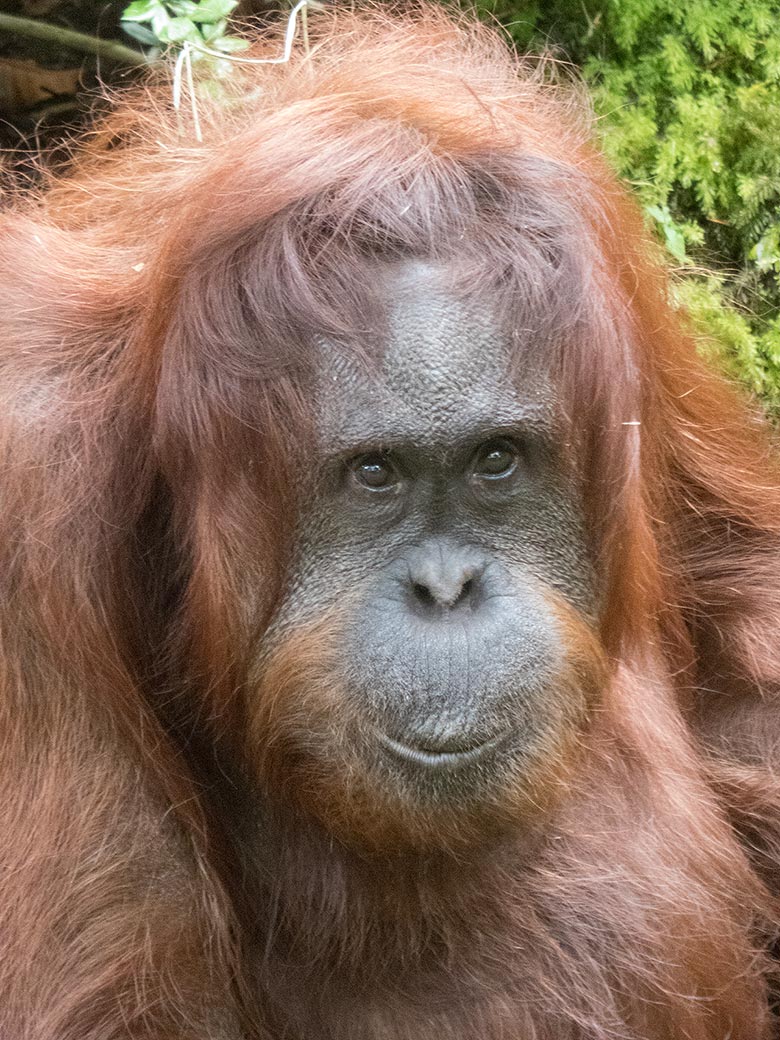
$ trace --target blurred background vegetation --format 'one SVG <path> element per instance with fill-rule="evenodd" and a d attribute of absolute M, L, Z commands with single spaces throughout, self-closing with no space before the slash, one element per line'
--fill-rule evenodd
<path fill-rule="evenodd" d="M 780 0 L 474 0 L 481 16 L 502 22 L 520 50 L 549 53 L 576 66 L 591 90 L 602 147 L 618 173 L 634 187 L 650 225 L 668 250 L 677 301 L 687 309 L 703 337 L 703 349 L 714 352 L 728 371 L 742 379 L 775 415 L 780 415 Z M 242 46 L 231 33 L 231 24 L 277 16 L 284 4 L 259 0 L 161 0 L 106 0 L 0 0 L 0 144 L 17 149 L 57 146 L 63 135 L 78 129 L 94 112 L 96 82 L 122 83 L 145 60 L 159 60 L 165 46 L 201 39 L 227 54 Z M 75 37 L 62 37 L 63 28 L 105 41 L 96 54 Z M 31 36 L 30 22 L 44 29 Z"/>

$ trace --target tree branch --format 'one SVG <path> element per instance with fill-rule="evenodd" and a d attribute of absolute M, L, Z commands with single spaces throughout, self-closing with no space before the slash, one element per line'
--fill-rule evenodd
<path fill-rule="evenodd" d="M 42 40 L 59 47 L 90 54 L 114 63 L 138 66 L 148 64 L 148 60 L 142 53 L 115 41 L 103 39 L 36 20 L 0 13 L 0 31 Z"/>

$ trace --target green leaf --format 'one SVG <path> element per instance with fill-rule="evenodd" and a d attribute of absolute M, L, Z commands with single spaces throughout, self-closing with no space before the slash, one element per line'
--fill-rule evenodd
<path fill-rule="evenodd" d="M 236 7 L 238 0 L 201 0 L 197 5 L 197 9 L 192 15 L 193 20 L 199 23 L 214 23 L 228 17 Z"/>
<path fill-rule="evenodd" d="M 663 234 L 667 248 L 681 263 L 686 260 L 685 238 L 681 229 L 674 221 L 668 208 L 651 205 L 645 208 L 645 212 L 657 222 Z"/>
<path fill-rule="evenodd" d="M 166 0 L 168 7 L 175 16 L 190 17 L 197 12 L 198 4 L 193 0 Z"/>
<path fill-rule="evenodd" d="M 227 27 L 227 20 L 224 19 L 220 21 L 212 24 L 206 23 L 201 24 L 200 29 L 205 41 L 211 45 L 219 38 L 225 34 Z"/>
<path fill-rule="evenodd" d="M 158 38 L 152 30 L 143 25 L 136 22 L 122 20 L 120 23 L 122 30 L 130 37 L 146 47 L 154 47 L 158 46 L 159 42 Z"/>
<path fill-rule="evenodd" d="M 152 30 L 160 41 L 166 41 L 165 33 L 171 18 L 167 10 L 163 7 L 159 7 L 153 15 L 151 23 Z"/>
<path fill-rule="evenodd" d="M 201 42 L 202 38 L 194 22 L 187 18 L 178 17 L 168 19 L 167 23 L 158 33 L 160 40 L 166 43 L 180 43 L 186 41 L 197 43 Z"/>
<path fill-rule="evenodd" d="M 780 226 L 776 225 L 770 228 L 755 244 L 750 251 L 749 255 L 756 263 L 757 268 L 761 271 L 767 271 L 780 268 Z"/>
<path fill-rule="evenodd" d="M 121 19 L 124 21 L 135 21 L 140 22 L 151 21 L 153 17 L 161 12 L 165 14 L 165 10 L 162 4 L 157 0 L 135 0 L 122 12 Z"/>
<path fill-rule="evenodd" d="M 211 45 L 216 49 L 225 53 L 234 53 L 246 50 L 250 47 L 250 41 L 245 39 L 235 37 L 225 36 L 214 41 Z"/>
<path fill-rule="evenodd" d="M 667 247 L 674 257 L 683 262 L 686 258 L 685 240 L 680 230 L 673 225 L 664 225 L 663 230 Z"/>

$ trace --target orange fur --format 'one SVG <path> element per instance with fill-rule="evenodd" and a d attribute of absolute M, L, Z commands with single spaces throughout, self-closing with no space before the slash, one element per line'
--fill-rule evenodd
<path fill-rule="evenodd" d="M 239 68 L 216 99 L 198 95 L 203 142 L 172 105 L 166 76 L 125 98 L 76 155 L 72 169 L 34 196 L 12 199 L 0 222 L 0 455 L 3 464 L 0 539 L 0 1032 L 4 1040 L 241 1040 L 287 1036 L 310 1040 L 767 1040 L 779 860 L 780 466 L 766 426 L 740 395 L 699 361 L 692 338 L 670 307 L 638 214 L 593 150 L 578 102 L 514 59 L 490 33 L 425 6 L 404 13 L 380 10 L 312 16 L 313 51 L 296 50 L 289 65 Z M 287 790 L 285 741 L 351 727 L 328 680 L 329 625 L 290 644 L 260 678 L 257 649 L 283 585 L 299 493 L 277 462 L 304 458 L 311 417 L 311 334 L 326 334 L 369 354 L 378 305 L 371 293 L 370 265 L 410 256 L 443 261 L 464 296 L 491 295 L 517 323 L 538 313 L 566 413 L 607 606 L 597 639 L 587 622 L 569 618 L 572 689 L 589 707 L 533 789 L 543 806 L 507 797 L 517 828 L 488 829 L 483 845 L 433 848 L 437 821 L 426 821 L 426 856 L 409 854 L 402 812 L 366 789 L 350 804 L 339 802 L 332 773 L 313 792 Z M 359 812 L 377 813 L 375 856 L 345 843 Z M 571 271 L 551 249 L 550 229 L 568 241 Z M 276 54 L 278 38 L 257 39 L 254 56 Z"/>

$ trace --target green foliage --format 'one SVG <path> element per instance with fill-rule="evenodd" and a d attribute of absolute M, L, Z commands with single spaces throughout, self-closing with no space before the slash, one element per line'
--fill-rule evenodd
<path fill-rule="evenodd" d="M 676 293 L 699 329 L 710 338 L 727 367 L 738 375 L 775 410 L 780 411 L 780 31 L 780 0 L 549 0 L 545 4 L 515 0 L 478 0 L 478 7 L 503 21 L 522 48 L 560 50 L 580 66 L 592 92 L 604 149 L 617 171 L 634 186 L 646 213 L 680 272 Z"/>
<path fill-rule="evenodd" d="M 204 47 L 227 54 L 244 49 L 248 46 L 247 40 L 227 35 L 228 18 L 237 6 L 238 0 L 161 0 L 134 0 L 122 12 L 122 26 L 128 34 L 143 44 L 149 46 L 159 46 L 180 45 L 187 42 L 194 46 L 193 58 L 197 59 L 203 52 L 197 49 Z"/>

